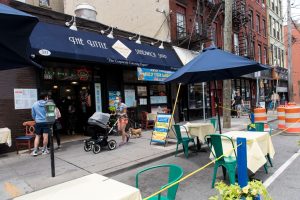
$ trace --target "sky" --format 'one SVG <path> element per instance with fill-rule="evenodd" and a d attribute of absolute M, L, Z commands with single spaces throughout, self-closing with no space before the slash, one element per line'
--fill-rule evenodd
<path fill-rule="evenodd" d="M 293 20 L 298 21 L 300 22 L 300 0 L 290 0 L 291 2 L 292 11 L 291 14 Z M 282 0 L 283 7 L 282 9 L 284 10 L 282 10 L 285 17 L 284 21 L 286 22 L 287 18 L 286 19 L 287 9 L 287 0 Z"/>

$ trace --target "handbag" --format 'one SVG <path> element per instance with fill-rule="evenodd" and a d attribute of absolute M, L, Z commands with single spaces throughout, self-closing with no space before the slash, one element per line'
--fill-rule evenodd
<path fill-rule="evenodd" d="M 56 120 L 54 126 L 56 131 L 57 130 L 61 130 L 62 129 L 62 125 L 61 125 L 60 121 Z"/>

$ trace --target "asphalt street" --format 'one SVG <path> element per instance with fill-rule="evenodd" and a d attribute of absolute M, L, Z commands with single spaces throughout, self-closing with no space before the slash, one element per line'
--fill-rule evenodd
<path fill-rule="evenodd" d="M 295 200 L 300 200 L 300 174 L 299 170 L 300 164 L 300 156 L 298 156 L 290 166 L 281 174 L 272 183 L 268 188 L 269 193 L 274 200 L 280 200 L 284 199 Z M 151 166 L 163 164 L 173 164 L 180 165 L 184 170 L 184 175 L 185 175 L 203 166 L 210 161 L 208 152 L 200 152 L 198 153 L 191 153 L 189 158 L 187 160 L 182 153 L 177 157 L 173 156 L 166 158 L 139 168 L 128 171 L 124 173 L 113 176 L 112 178 L 133 186 L 135 185 L 135 175 L 138 170 Z M 207 199 L 212 195 L 217 194 L 215 190 L 211 188 L 212 175 L 213 165 L 210 165 L 209 167 L 191 177 L 180 184 L 176 199 L 181 200 Z M 259 169 L 260 170 L 253 175 L 253 178 L 264 181 L 274 174 L 285 162 L 299 150 L 299 146 L 297 146 L 297 142 L 300 138 L 299 136 L 293 136 L 275 135 L 272 139 L 276 153 L 273 161 L 274 167 L 269 168 L 269 174 L 265 173 L 263 168 Z M 167 183 L 167 171 L 156 170 L 145 174 L 140 178 L 140 187 L 143 198 L 159 190 L 159 187 Z M 218 172 L 217 181 L 222 179 L 222 171 L 220 167 Z"/>

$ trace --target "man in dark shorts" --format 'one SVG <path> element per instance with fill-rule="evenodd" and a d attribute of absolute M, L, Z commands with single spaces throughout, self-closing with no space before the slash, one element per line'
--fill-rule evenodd
<path fill-rule="evenodd" d="M 38 154 L 38 149 L 39 145 L 40 137 L 43 136 L 43 145 L 42 154 L 44 155 L 49 153 L 48 149 L 47 148 L 48 139 L 48 135 L 50 132 L 50 128 L 48 124 L 46 122 L 46 113 L 45 104 L 47 103 L 48 97 L 47 93 L 41 93 L 39 97 L 40 100 L 39 100 L 33 104 L 32 109 L 32 117 L 36 123 L 35 126 L 35 133 L 36 135 L 34 143 L 34 149 L 32 153 L 33 156 L 37 156 Z"/>

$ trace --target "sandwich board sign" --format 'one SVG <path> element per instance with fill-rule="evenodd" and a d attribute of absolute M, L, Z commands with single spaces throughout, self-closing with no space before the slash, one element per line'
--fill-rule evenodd
<path fill-rule="evenodd" d="M 152 135 L 150 144 L 153 142 L 160 143 L 165 145 L 167 141 L 167 138 L 170 126 L 171 119 L 172 115 L 170 114 L 157 114 L 157 119 L 155 123 L 154 129 Z"/>

